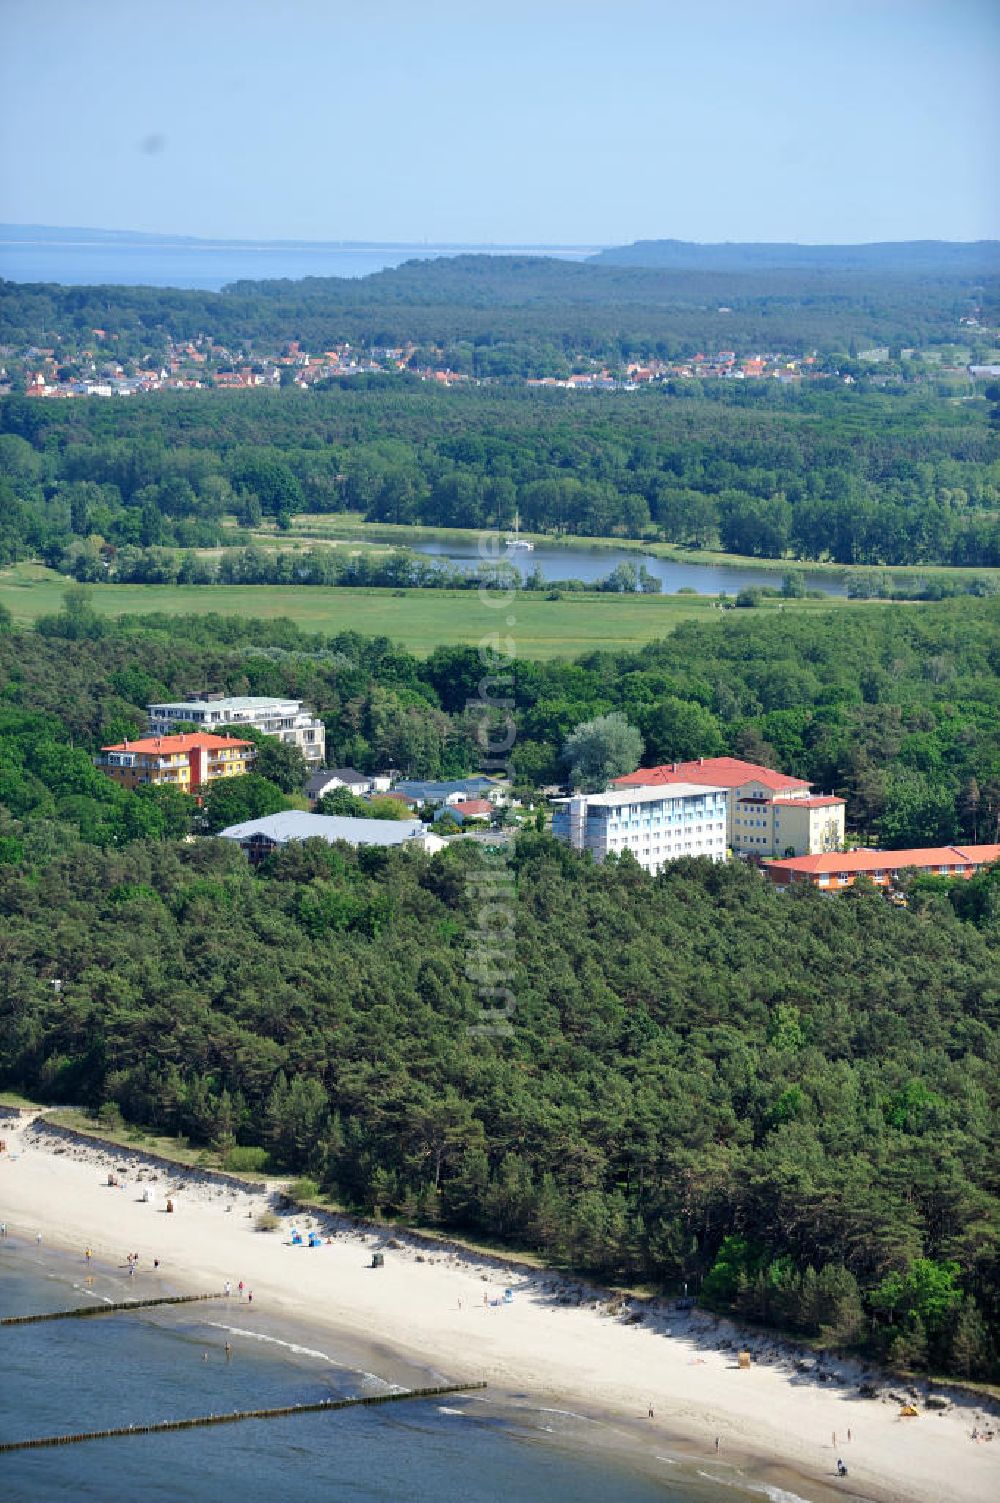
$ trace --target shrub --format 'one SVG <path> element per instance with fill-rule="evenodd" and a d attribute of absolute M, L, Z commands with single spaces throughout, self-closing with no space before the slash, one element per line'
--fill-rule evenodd
<path fill-rule="evenodd" d="M 112 1101 L 105 1103 L 100 1107 L 97 1120 L 100 1127 L 106 1131 L 115 1132 L 120 1132 L 124 1125 L 121 1109 L 117 1102 Z"/>
<path fill-rule="evenodd" d="M 266 1148 L 254 1146 L 234 1146 L 225 1153 L 222 1160 L 223 1168 L 232 1172 L 245 1173 L 267 1173 L 270 1166 L 269 1154 Z"/>

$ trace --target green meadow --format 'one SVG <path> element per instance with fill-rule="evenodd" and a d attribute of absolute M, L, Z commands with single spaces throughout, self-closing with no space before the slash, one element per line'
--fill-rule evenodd
<path fill-rule="evenodd" d="M 351 629 L 367 635 L 387 635 L 417 655 L 426 655 L 438 645 L 476 644 L 496 631 L 513 639 L 517 655 L 526 658 L 573 656 L 598 648 L 623 649 L 664 636 L 682 621 L 716 619 L 721 612 L 713 597 L 619 595 L 591 593 L 568 594 L 556 600 L 525 591 L 509 599 L 473 591 L 354 589 L 314 586 L 225 586 L 111 584 L 90 586 L 89 595 L 95 610 L 110 617 L 157 612 L 169 614 L 207 613 L 268 619 L 289 618 L 304 629 L 329 634 Z M 39 565 L 21 564 L 0 571 L 0 599 L 18 623 L 31 624 L 40 616 L 58 611 L 71 581 Z M 765 601 L 757 610 L 815 611 L 864 608 L 863 603 L 828 597 L 820 600 Z M 730 620 L 744 612 L 725 612 Z"/>

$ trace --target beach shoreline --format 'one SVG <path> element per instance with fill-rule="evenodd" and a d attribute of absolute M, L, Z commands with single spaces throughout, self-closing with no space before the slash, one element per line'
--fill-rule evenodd
<path fill-rule="evenodd" d="M 984 1406 L 962 1397 L 941 1413 L 921 1409 L 918 1419 L 899 1418 L 900 1387 L 875 1374 L 882 1401 L 860 1397 L 858 1363 L 814 1360 L 759 1333 L 751 1335 L 701 1312 L 679 1311 L 664 1300 L 609 1306 L 607 1292 L 581 1280 L 331 1213 L 287 1212 L 277 1232 L 256 1232 L 256 1218 L 271 1207 L 273 1191 L 213 1172 L 185 1169 L 151 1155 L 51 1128 L 25 1114 L 3 1124 L 9 1152 L 0 1156 L 0 1217 L 15 1234 L 82 1256 L 86 1245 L 106 1264 L 122 1264 L 127 1252 L 138 1252 L 144 1293 L 157 1257 L 156 1277 L 171 1288 L 203 1292 L 233 1286 L 224 1321 L 245 1327 L 276 1318 L 335 1341 L 350 1363 L 392 1382 L 487 1380 L 497 1401 L 569 1410 L 595 1423 L 597 1441 L 706 1472 L 775 1497 L 784 1492 L 824 1503 L 835 1494 L 880 1503 L 983 1503 L 1000 1494 L 1000 1441 L 976 1446 L 969 1435 L 983 1420 Z M 755 1354 L 751 1371 L 740 1370 L 735 1351 L 745 1345 Z M 835 1477 L 838 1454 L 850 1468 L 846 1481 Z M 385 1267 L 371 1267 L 374 1251 L 383 1252 Z M 291 1245 L 293 1227 L 304 1241 Z M 321 1241 L 308 1247 L 310 1229 Z M 164 1210 L 168 1193 L 176 1212 Z"/>

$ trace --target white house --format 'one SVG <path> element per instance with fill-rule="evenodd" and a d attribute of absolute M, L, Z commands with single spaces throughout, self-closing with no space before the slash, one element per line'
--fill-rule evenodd
<path fill-rule="evenodd" d="M 365 797 L 375 793 L 387 793 L 393 781 L 389 773 L 365 774 L 349 768 L 320 769 L 311 775 L 306 785 L 306 793 L 313 804 L 323 796 L 340 788 L 345 788 L 355 796 Z"/>

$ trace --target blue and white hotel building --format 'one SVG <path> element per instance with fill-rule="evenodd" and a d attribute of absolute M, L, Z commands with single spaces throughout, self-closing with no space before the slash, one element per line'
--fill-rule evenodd
<path fill-rule="evenodd" d="M 556 801 L 551 832 L 578 850 L 590 850 L 597 861 L 628 850 L 645 870 L 656 873 L 666 862 L 686 856 L 704 856 L 720 862 L 727 858 L 727 793 L 725 788 L 681 783 L 644 787 L 629 787 L 598 794 L 581 794 Z"/>

